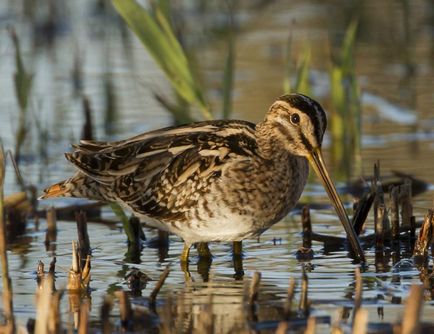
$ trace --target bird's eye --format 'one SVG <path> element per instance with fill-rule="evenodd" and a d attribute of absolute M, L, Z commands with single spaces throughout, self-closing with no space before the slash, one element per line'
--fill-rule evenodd
<path fill-rule="evenodd" d="M 299 123 L 300 121 L 300 116 L 296 113 L 295 113 L 291 115 L 290 118 L 291 123 L 295 125 Z"/>

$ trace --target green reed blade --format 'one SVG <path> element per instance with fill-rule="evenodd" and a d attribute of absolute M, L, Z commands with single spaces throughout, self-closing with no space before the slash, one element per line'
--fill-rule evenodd
<path fill-rule="evenodd" d="M 118 204 L 114 203 L 110 203 L 110 206 L 113 212 L 122 223 L 125 232 L 127 236 L 129 242 L 132 243 L 136 240 L 134 233 L 134 230 L 127 216 L 123 210 Z"/>
<path fill-rule="evenodd" d="M 173 87 L 181 97 L 191 104 L 197 106 L 205 119 L 213 119 L 210 112 L 201 89 L 197 84 L 193 75 L 187 58 L 173 31 L 172 27 L 156 3 L 154 10 L 154 17 L 134 0 L 113 0 L 113 4 L 119 13 L 125 20 L 130 28 L 142 42 L 157 63 L 163 70 Z"/>
<path fill-rule="evenodd" d="M 291 78 L 292 70 L 291 55 L 292 35 L 290 35 L 287 40 L 285 49 L 284 62 L 284 72 L 283 91 L 284 93 L 288 93 L 292 91 Z"/>
<path fill-rule="evenodd" d="M 223 96 L 223 118 L 226 119 L 230 118 L 232 111 L 232 98 L 234 82 L 235 62 L 235 42 L 234 37 L 232 32 L 230 31 L 228 41 L 228 49 L 226 57 L 224 70 L 223 77 L 223 84 L 222 88 Z"/>
<path fill-rule="evenodd" d="M 298 64 L 297 69 L 297 75 L 295 85 L 295 92 L 301 93 L 307 95 L 311 95 L 311 89 L 309 79 L 309 71 L 311 55 L 310 48 L 306 47 L 303 53 L 302 59 L 300 64 Z"/>

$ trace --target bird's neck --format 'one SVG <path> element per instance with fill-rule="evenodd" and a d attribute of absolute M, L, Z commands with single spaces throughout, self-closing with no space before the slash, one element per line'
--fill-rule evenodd
<path fill-rule="evenodd" d="M 263 121 L 256 125 L 256 136 L 260 154 L 264 159 L 273 160 L 286 157 L 291 154 L 285 149 L 283 144 L 277 137 L 275 131 L 271 125 L 267 121 Z"/>

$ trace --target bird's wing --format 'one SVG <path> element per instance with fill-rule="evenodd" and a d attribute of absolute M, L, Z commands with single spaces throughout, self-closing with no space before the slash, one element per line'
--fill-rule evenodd
<path fill-rule="evenodd" d="M 75 165 L 80 171 L 103 185 L 108 186 L 116 192 L 116 196 L 129 205 L 140 211 L 147 212 L 158 210 L 161 205 L 173 211 L 174 207 L 181 205 L 176 194 L 181 192 L 198 191 L 197 187 L 206 187 L 206 180 L 220 176 L 222 167 L 227 159 L 239 156 L 248 157 L 257 153 L 257 145 L 254 132 L 255 125 L 245 121 L 208 121 L 183 126 L 166 128 L 142 134 L 123 141 L 109 143 L 84 141 L 74 147 L 75 151 L 66 154 L 67 159 Z"/>

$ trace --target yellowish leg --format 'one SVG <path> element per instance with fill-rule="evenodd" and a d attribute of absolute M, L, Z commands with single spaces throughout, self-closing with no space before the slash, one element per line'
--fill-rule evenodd
<path fill-rule="evenodd" d="M 180 258 L 180 265 L 181 269 L 184 273 L 185 278 L 185 282 L 187 283 L 191 281 L 191 275 L 189 271 L 189 264 L 188 262 L 189 258 L 189 254 L 191 246 L 191 244 L 185 243 L 184 242 L 184 246 L 183 251 Z"/>
<path fill-rule="evenodd" d="M 180 260 L 184 263 L 188 263 L 190 248 L 191 248 L 191 244 L 184 243 L 184 247 L 182 252 Z"/>
<path fill-rule="evenodd" d="M 199 242 L 197 245 L 197 250 L 199 257 L 204 258 L 212 258 L 212 255 L 209 248 L 208 243 L 204 242 Z"/>

